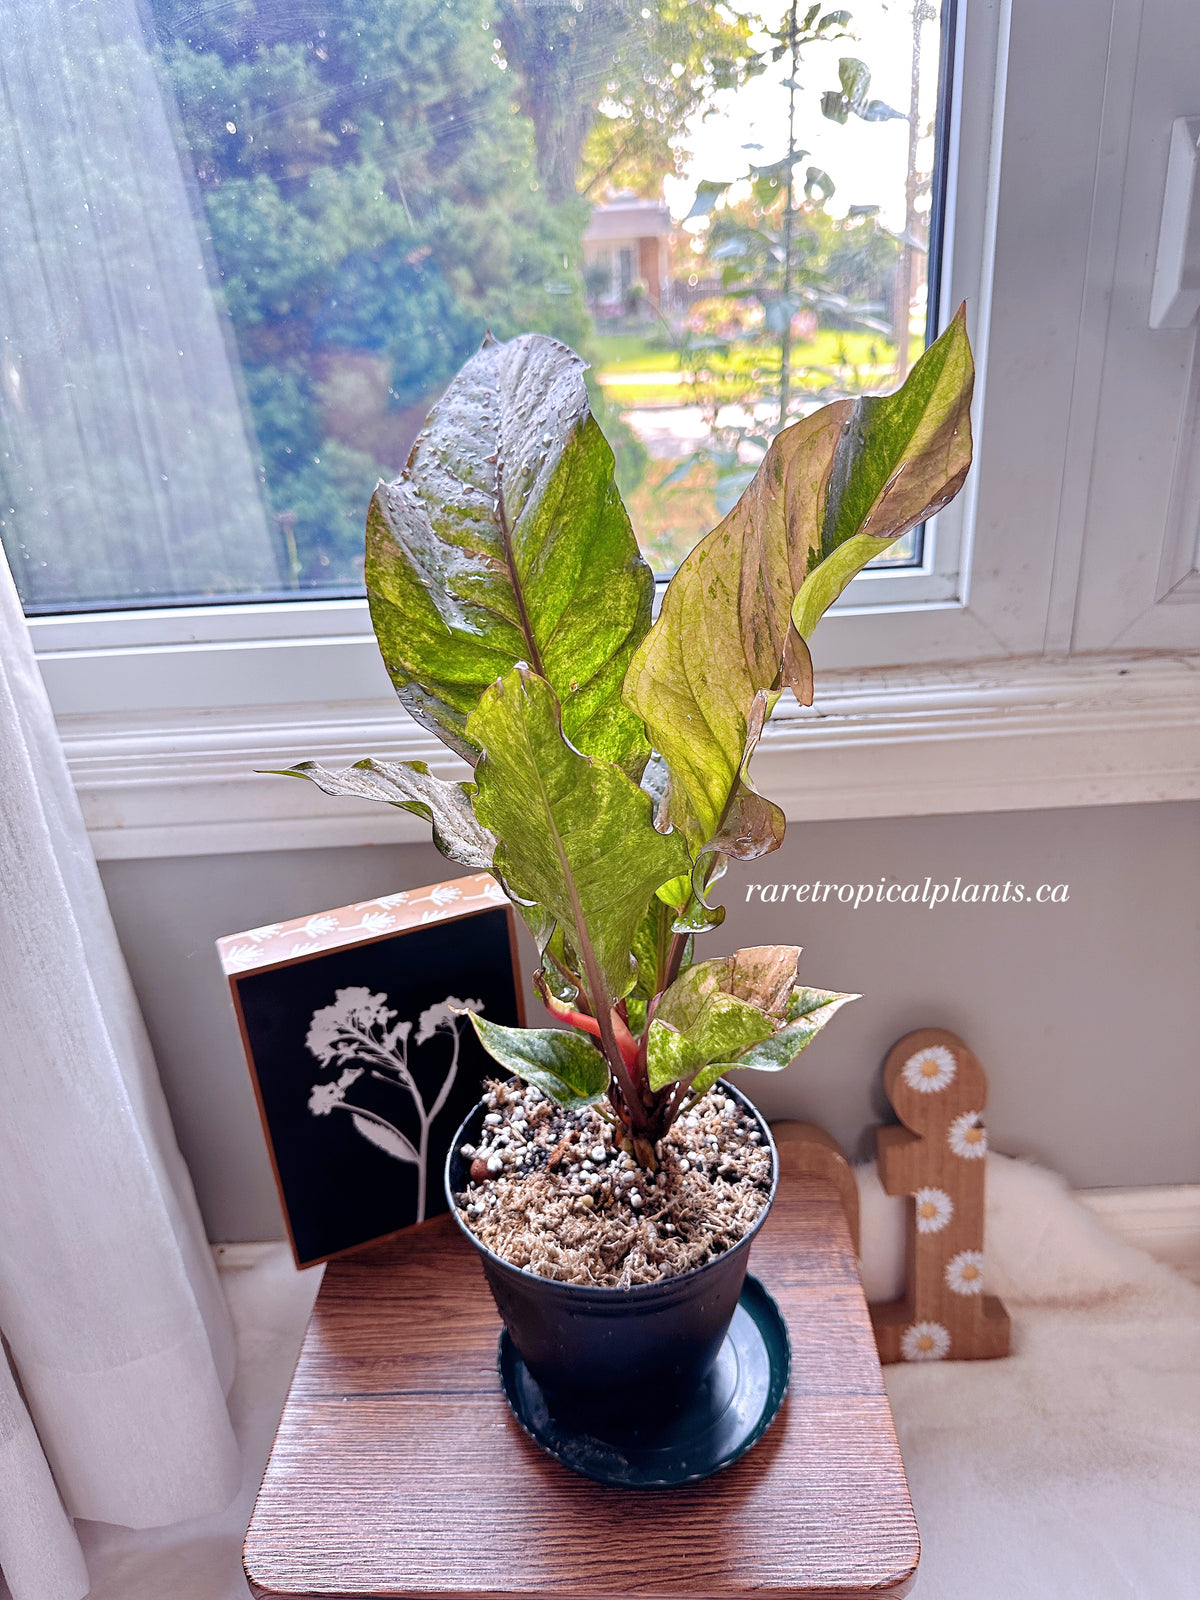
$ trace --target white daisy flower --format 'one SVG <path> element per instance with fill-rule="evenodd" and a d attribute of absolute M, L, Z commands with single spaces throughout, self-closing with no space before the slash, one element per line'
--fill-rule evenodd
<path fill-rule="evenodd" d="M 987 1150 L 987 1134 L 980 1120 L 981 1113 L 974 1111 L 966 1111 L 952 1121 L 948 1131 L 948 1141 L 953 1152 L 960 1157 L 968 1159 L 979 1159 L 985 1157 Z"/>
<path fill-rule="evenodd" d="M 915 1191 L 913 1195 L 917 1231 L 921 1233 L 933 1233 L 941 1231 L 952 1218 L 954 1211 L 953 1201 L 946 1192 L 938 1188 L 926 1187 Z"/>
<path fill-rule="evenodd" d="M 983 1254 L 979 1251 L 968 1250 L 957 1253 L 946 1265 L 944 1275 L 947 1286 L 955 1293 L 963 1295 L 976 1295 L 982 1293 L 983 1283 Z"/>
<path fill-rule="evenodd" d="M 908 1326 L 901 1336 L 900 1346 L 902 1357 L 909 1361 L 921 1361 L 940 1360 L 946 1357 L 950 1348 L 950 1334 L 942 1324 L 930 1321 L 921 1321 Z"/>
<path fill-rule="evenodd" d="M 953 1054 L 944 1046 L 930 1046 L 917 1052 L 905 1062 L 901 1070 L 901 1075 L 908 1086 L 919 1093 L 930 1093 L 943 1090 L 953 1082 L 956 1072 L 956 1063 Z"/>
<path fill-rule="evenodd" d="M 450 884 L 442 884 L 433 889 L 430 897 L 437 905 L 441 906 L 454 902 L 461 898 L 461 891 L 456 887 Z"/>

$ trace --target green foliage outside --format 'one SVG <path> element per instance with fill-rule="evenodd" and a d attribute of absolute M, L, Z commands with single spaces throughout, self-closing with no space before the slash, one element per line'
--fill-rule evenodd
<path fill-rule="evenodd" d="M 581 199 L 551 205 L 538 178 L 533 126 L 517 107 L 514 76 L 501 70 L 478 6 L 463 0 L 332 0 L 315 7 L 252 0 L 204 11 L 186 0 L 150 0 L 161 76 L 176 101 L 223 298 L 232 322 L 270 501 L 294 585 L 358 589 L 362 582 L 362 516 L 375 481 L 398 474 L 424 413 L 489 328 L 500 338 L 533 329 L 581 345 L 589 333 L 578 269 L 587 208 Z"/>

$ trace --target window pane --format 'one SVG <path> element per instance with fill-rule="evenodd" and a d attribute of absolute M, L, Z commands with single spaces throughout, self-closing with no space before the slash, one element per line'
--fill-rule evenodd
<path fill-rule="evenodd" d="M 853 13 L 591 0 L 568 6 L 520 0 L 238 0 L 12 1 L 0 113 L 0 305 L 0 530 L 28 610 L 361 593 L 363 512 L 376 479 L 397 475 L 429 406 L 489 327 L 500 338 L 533 328 L 567 340 L 591 361 L 593 394 L 644 549 L 667 572 L 736 497 L 777 428 L 831 398 L 893 386 L 924 342 L 941 20 L 922 0 L 860 0 Z"/>

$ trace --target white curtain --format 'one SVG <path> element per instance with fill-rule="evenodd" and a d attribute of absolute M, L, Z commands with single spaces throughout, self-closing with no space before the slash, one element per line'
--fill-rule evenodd
<path fill-rule="evenodd" d="M 16 1600 L 77 1600 L 88 1588 L 70 1516 L 147 1528 L 220 1510 L 239 1488 L 239 1456 L 224 1400 L 234 1365 L 230 1325 L 190 1183 L 177 1148 L 151 1053 L 9 571 L 0 556 L 0 1325 L 11 1359 L 12 1373 L 0 1355 L 0 1565 Z"/>

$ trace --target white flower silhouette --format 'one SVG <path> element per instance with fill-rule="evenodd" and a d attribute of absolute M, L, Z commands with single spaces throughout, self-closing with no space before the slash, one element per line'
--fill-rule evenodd
<path fill-rule="evenodd" d="M 983 1288 L 983 1255 L 981 1251 L 968 1250 L 957 1253 L 946 1265 L 944 1275 L 946 1284 L 954 1293 L 962 1295 L 979 1295 Z"/>
<path fill-rule="evenodd" d="M 445 1103 L 457 1074 L 463 1013 L 484 1011 L 483 1002 L 451 996 L 421 1012 L 415 1044 L 421 1046 L 442 1030 L 452 1037 L 451 1062 L 432 1105 L 428 1108 L 409 1066 L 408 1048 L 413 1026 L 412 1020 L 398 1020 L 386 997 L 361 986 L 337 990 L 333 1003 L 312 1013 L 305 1046 L 324 1068 L 357 1060 L 365 1065 L 345 1067 L 337 1081 L 315 1084 L 307 1105 L 314 1117 L 345 1109 L 362 1136 L 394 1158 L 418 1167 L 417 1222 L 425 1219 L 429 1130 Z M 345 1092 L 364 1074 L 408 1093 L 417 1115 L 421 1134 L 416 1145 L 388 1118 L 348 1100 Z"/>
<path fill-rule="evenodd" d="M 927 1094 L 943 1090 L 953 1082 L 956 1072 L 956 1063 L 953 1054 L 944 1046 L 929 1046 L 910 1057 L 901 1068 L 901 1075 L 908 1086 L 919 1093 Z"/>
<path fill-rule="evenodd" d="M 282 924 L 275 923 L 251 930 L 248 935 L 255 943 L 260 943 L 275 937 L 281 930 Z"/>
<path fill-rule="evenodd" d="M 920 1233 L 934 1233 L 944 1228 L 953 1216 L 954 1207 L 950 1195 L 938 1188 L 926 1187 L 915 1191 L 913 1195 L 916 1226 Z"/>
<path fill-rule="evenodd" d="M 970 1159 L 981 1159 L 987 1153 L 987 1134 L 980 1121 L 981 1114 L 976 1111 L 968 1111 L 963 1113 L 951 1123 L 948 1132 L 948 1141 L 953 1152 L 961 1158 Z"/>
<path fill-rule="evenodd" d="M 442 884 L 434 887 L 430 897 L 437 906 L 444 906 L 454 902 L 461 898 L 461 890 L 450 884 Z"/>
<path fill-rule="evenodd" d="M 314 1085 L 308 1101 L 309 1110 L 315 1116 L 326 1115 L 345 1101 L 345 1090 L 363 1075 L 363 1068 L 346 1068 L 337 1081 Z"/>
<path fill-rule="evenodd" d="M 309 939 L 316 939 L 335 930 L 338 926 L 338 918 L 330 914 L 317 914 L 310 917 L 304 925 L 303 932 Z"/>
<path fill-rule="evenodd" d="M 360 926 L 365 932 L 378 933 L 386 931 L 394 926 L 396 920 L 394 916 L 384 911 L 365 912 L 361 919 Z"/>
<path fill-rule="evenodd" d="M 470 1012 L 478 1014 L 484 1010 L 481 1000 L 462 1000 L 450 995 L 444 1001 L 428 1008 L 420 1014 L 415 1043 L 421 1044 L 430 1039 L 438 1028 L 454 1030 L 458 1025 L 458 1015 Z"/>
<path fill-rule="evenodd" d="M 224 953 L 224 960 L 227 970 L 239 970 L 251 965 L 259 959 L 258 949 L 251 945 L 235 945 L 226 949 Z"/>
<path fill-rule="evenodd" d="M 944 1326 L 936 1322 L 922 1321 L 913 1324 L 906 1328 L 901 1336 L 900 1347 L 903 1358 L 908 1361 L 923 1361 L 944 1359 L 950 1350 L 950 1335 Z"/>

